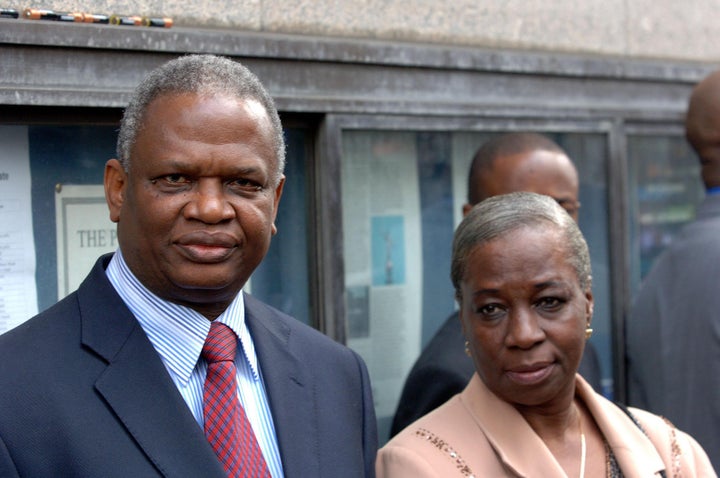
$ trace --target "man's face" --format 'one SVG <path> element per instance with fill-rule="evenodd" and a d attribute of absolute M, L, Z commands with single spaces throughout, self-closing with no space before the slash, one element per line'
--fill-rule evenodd
<path fill-rule="evenodd" d="M 128 174 L 115 159 L 108 162 L 105 181 L 111 219 L 117 222 L 121 250 L 130 269 L 146 287 L 164 299 L 189 306 L 212 318 L 222 312 L 242 287 L 265 255 L 275 230 L 274 222 L 284 179 L 277 185 L 273 184 L 276 162 L 271 124 L 264 107 L 252 100 L 240 100 L 227 96 L 200 96 L 193 94 L 161 96 L 150 104 L 133 148 Z"/>
<path fill-rule="evenodd" d="M 491 171 L 479 179 L 479 189 L 485 193 L 484 198 L 515 192 L 533 192 L 553 197 L 577 222 L 579 206 L 578 195 L 579 184 L 576 170 L 568 158 L 563 154 L 555 152 L 540 150 L 500 157 L 494 161 Z"/>

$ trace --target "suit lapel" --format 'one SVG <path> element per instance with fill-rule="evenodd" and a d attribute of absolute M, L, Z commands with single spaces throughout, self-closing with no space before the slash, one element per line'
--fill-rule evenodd
<path fill-rule="evenodd" d="M 313 384 L 302 366 L 302 360 L 297 356 L 290 327 L 282 321 L 276 312 L 249 296 L 245 295 L 245 318 L 255 345 L 256 351 L 272 414 L 285 476 L 319 476 L 318 454 L 308 448 L 318 444 L 314 438 L 318 436 Z"/>
<path fill-rule="evenodd" d="M 93 350 L 108 362 L 107 367 L 96 383 L 96 389 L 103 397 L 126 429 L 156 468 L 166 477 L 186 476 L 225 477 L 224 472 L 207 440 L 175 386 L 156 352 L 140 326 L 106 279 L 103 266 L 100 261 L 78 292 L 82 321 L 83 344 Z"/>

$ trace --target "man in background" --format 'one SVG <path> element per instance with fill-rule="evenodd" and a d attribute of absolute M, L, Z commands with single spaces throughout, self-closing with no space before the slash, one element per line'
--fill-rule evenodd
<path fill-rule="evenodd" d="M 720 167 L 720 71 L 716 71 L 697 84 L 691 95 L 686 118 L 686 138 L 700 159 L 702 181 L 706 189 L 706 196 L 698 208 L 695 220 L 683 228 L 656 261 L 640 288 L 626 326 L 629 404 L 666 416 L 677 426 L 692 435 L 703 446 L 715 468 L 720 469 Z"/>
<path fill-rule="evenodd" d="M 468 176 L 468 201 L 463 207 L 463 214 L 467 214 L 474 205 L 488 197 L 522 191 L 539 193 L 553 197 L 577 222 L 580 205 L 578 198 L 579 181 L 576 168 L 562 148 L 547 137 L 536 133 L 511 133 L 496 137 L 485 143 L 475 154 Z M 390 432 L 392 437 L 418 418 L 434 409 L 465 388 L 474 372 L 473 362 L 465 353 L 464 339 L 457 313 L 453 313 L 439 329 L 424 349 L 412 368 L 404 386 Z M 597 354 L 589 341 L 578 371 L 596 390 L 600 390 L 600 369 Z"/>

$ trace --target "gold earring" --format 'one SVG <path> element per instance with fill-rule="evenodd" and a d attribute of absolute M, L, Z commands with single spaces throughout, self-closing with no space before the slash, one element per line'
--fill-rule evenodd
<path fill-rule="evenodd" d="M 585 330 L 585 337 L 587 341 L 592 335 L 593 331 L 593 329 L 589 327 L 588 327 Z"/>
<path fill-rule="evenodd" d="M 469 347 L 469 342 L 467 341 L 465 341 L 465 350 L 464 348 L 465 354 L 469 357 L 471 357 L 471 355 Z"/>

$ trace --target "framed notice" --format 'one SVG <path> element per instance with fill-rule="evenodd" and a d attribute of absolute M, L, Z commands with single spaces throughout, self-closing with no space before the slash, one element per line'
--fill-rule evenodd
<path fill-rule="evenodd" d="M 58 184 L 56 188 L 55 207 L 56 211 L 57 247 L 58 299 L 64 297 L 78 288 L 100 255 L 117 250 L 116 225 L 109 218 L 109 213 L 105 198 L 103 185 L 66 185 Z"/>

